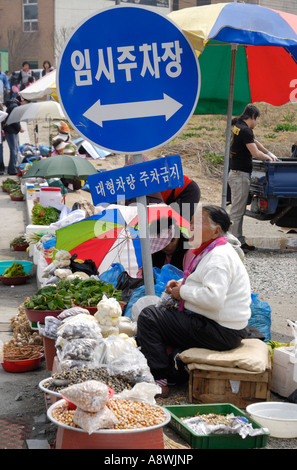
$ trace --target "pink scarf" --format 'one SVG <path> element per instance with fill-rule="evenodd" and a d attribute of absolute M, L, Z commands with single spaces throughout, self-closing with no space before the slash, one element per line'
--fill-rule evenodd
<path fill-rule="evenodd" d="M 184 284 L 187 278 L 190 274 L 194 272 L 201 259 L 213 249 L 218 246 L 219 246 L 223 245 L 227 243 L 227 238 L 222 236 L 216 239 L 208 241 L 203 244 L 197 249 L 193 250 L 195 257 L 192 259 L 184 272 L 182 283 L 182 285 Z M 182 311 L 184 308 L 184 300 L 181 300 L 179 306 L 179 311 Z"/>

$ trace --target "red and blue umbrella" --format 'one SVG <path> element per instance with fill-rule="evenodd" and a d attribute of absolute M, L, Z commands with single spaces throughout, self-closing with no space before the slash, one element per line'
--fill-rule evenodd
<path fill-rule="evenodd" d="M 293 101 L 297 101 L 297 15 L 287 13 L 256 5 L 233 2 L 235 3 L 221 3 L 183 9 L 172 12 L 167 16 L 181 28 L 190 41 L 197 53 L 201 72 L 201 90 L 195 114 L 227 114 L 226 146 L 225 157 L 223 191 L 223 207 L 226 203 L 227 185 L 227 175 L 229 159 L 231 121 L 233 115 L 240 115 L 247 103 L 265 102 L 277 106 Z"/>

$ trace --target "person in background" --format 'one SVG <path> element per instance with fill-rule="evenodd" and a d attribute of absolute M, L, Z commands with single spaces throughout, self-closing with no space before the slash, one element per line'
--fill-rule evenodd
<path fill-rule="evenodd" d="M 43 76 L 44 76 L 50 72 L 54 70 L 54 69 L 51 65 L 51 63 L 47 60 L 46 59 L 43 63 L 42 77 Z"/>
<path fill-rule="evenodd" d="M 168 298 L 162 306 L 162 297 L 160 304 L 148 306 L 141 311 L 137 321 L 137 343 L 146 358 L 155 381 L 162 389 L 161 396 L 167 397 L 169 393 L 168 380 L 171 374 L 169 357 L 167 351 L 169 346 L 174 349 L 185 350 L 191 348 L 203 348 L 219 351 L 231 350 L 240 346 L 242 340 L 248 337 L 247 325 L 250 317 L 251 291 L 249 277 L 245 267 L 238 255 L 233 248 L 227 241 L 226 234 L 231 226 L 231 221 L 226 211 L 218 206 L 209 205 L 197 208 L 191 222 L 191 231 L 189 243 L 194 249 L 195 256 L 184 272 L 183 279 L 167 281 L 166 292 L 175 304 L 168 304 Z"/>
<path fill-rule="evenodd" d="M 28 82 L 28 79 L 31 75 L 34 79 L 34 75 L 33 73 L 30 69 L 30 65 L 28 61 L 24 61 L 22 65 L 22 68 L 19 74 L 18 79 L 18 86 L 20 91 L 22 91 L 27 86 Z"/>
<path fill-rule="evenodd" d="M 7 77 L 6 73 L 2 72 L 0 67 L 0 101 L 1 103 L 5 102 L 5 94 L 9 92 L 10 92 L 11 88 L 10 83 Z"/>
<path fill-rule="evenodd" d="M 189 239 L 181 232 L 180 228 L 174 220 L 170 216 L 165 222 L 172 233 L 172 239 L 163 249 L 152 254 L 152 260 L 153 266 L 161 269 L 163 265 L 170 264 L 183 271 L 183 261 L 184 257 L 187 252 L 189 247 L 187 243 Z M 162 225 L 162 218 L 155 222 L 157 223 L 152 223 L 150 227 L 150 232 L 154 231 L 158 234 L 160 231 L 160 225 Z"/>
<path fill-rule="evenodd" d="M 18 147 L 18 136 L 19 132 L 25 132 L 19 121 L 8 125 L 5 125 L 3 129 L 4 129 L 5 137 L 7 141 L 10 151 L 10 158 L 8 168 L 8 175 L 17 175 L 18 173 L 17 169 Z M 13 110 L 20 105 L 26 104 L 28 100 L 24 100 L 19 94 L 18 97 L 7 101 L 5 104 L 8 115 L 9 116 Z"/>
<path fill-rule="evenodd" d="M 150 231 L 151 249 L 152 262 L 153 268 L 157 268 L 161 269 L 164 265 L 170 264 L 183 272 L 183 263 L 184 257 L 188 250 L 188 239 L 182 232 L 176 221 L 170 217 L 161 217 L 151 222 L 149 227 Z M 137 278 L 142 277 L 142 267 L 140 267 L 137 273 Z"/>
<path fill-rule="evenodd" d="M 257 107 L 253 105 L 247 105 L 242 115 L 232 120 L 232 133 L 230 147 L 230 159 L 228 181 L 231 191 L 231 204 L 230 217 L 232 221 L 230 232 L 240 241 L 242 250 L 246 253 L 256 248 L 247 244 L 243 235 L 243 221 L 249 194 L 253 158 L 258 160 L 267 161 L 274 161 L 278 158 L 267 150 L 260 142 L 255 139 L 253 131 L 256 126 L 260 113 Z"/>
<path fill-rule="evenodd" d="M 18 95 L 19 91 L 18 84 L 18 74 L 17 72 L 13 72 L 10 77 L 9 79 L 10 87 L 10 92 L 8 100 L 9 99 L 14 98 Z"/>
<path fill-rule="evenodd" d="M 3 151 L 2 132 L 2 125 L 1 123 L 7 118 L 8 114 L 8 113 L 4 111 L 3 105 L 4 104 L 0 103 L 0 145 L 0 175 L 3 175 L 5 170 L 3 155 Z"/>
<path fill-rule="evenodd" d="M 184 175 L 184 186 L 178 188 L 162 191 L 161 194 L 164 202 L 169 205 L 173 205 L 174 209 L 177 210 L 176 203 L 179 208 L 179 214 L 190 223 L 190 221 L 200 200 L 201 192 L 200 194 L 200 189 L 197 183 L 188 177 Z"/>

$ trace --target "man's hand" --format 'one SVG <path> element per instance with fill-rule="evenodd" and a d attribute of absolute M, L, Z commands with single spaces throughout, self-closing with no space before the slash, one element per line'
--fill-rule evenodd
<path fill-rule="evenodd" d="M 278 159 L 272 152 L 268 152 L 268 156 L 273 160 L 271 161 L 277 161 Z"/>

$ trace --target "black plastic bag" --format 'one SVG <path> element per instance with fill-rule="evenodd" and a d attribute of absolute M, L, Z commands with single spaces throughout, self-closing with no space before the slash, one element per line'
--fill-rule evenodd
<path fill-rule="evenodd" d="M 83 263 L 75 261 L 78 255 L 76 254 L 75 254 L 71 256 L 70 263 L 70 269 L 71 269 L 73 273 L 78 272 L 83 272 L 89 275 L 89 276 L 93 275 L 97 275 L 98 273 L 96 265 L 94 261 L 90 259 L 85 260 Z"/>
<path fill-rule="evenodd" d="M 133 278 L 125 271 L 124 271 L 119 274 L 115 288 L 122 291 L 122 300 L 125 302 L 129 301 L 130 298 L 133 293 L 133 291 L 144 284 L 144 282 L 143 278 Z"/>

